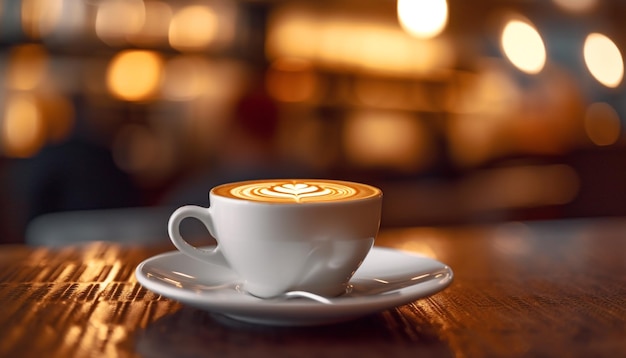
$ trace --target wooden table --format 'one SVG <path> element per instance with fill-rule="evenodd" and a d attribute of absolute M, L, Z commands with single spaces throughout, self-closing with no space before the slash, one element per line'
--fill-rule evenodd
<path fill-rule="evenodd" d="M 449 264 L 455 272 L 455 281 L 445 291 L 410 304 L 342 324 L 303 328 L 266 327 L 236 322 L 180 304 L 143 289 L 134 278 L 133 270 L 141 260 L 159 252 L 172 250 L 171 246 L 145 248 L 96 243 L 58 249 L 0 246 L 0 357 L 7 357 L 161 357 L 226 356 L 245 357 L 285 356 L 302 357 L 345 356 L 365 357 L 422 356 L 488 357 L 514 356 L 567 357 L 626 357 L 626 220 L 609 219 L 531 223 L 513 223 L 484 227 L 394 229 L 382 231 L 376 244 L 424 254 Z"/>

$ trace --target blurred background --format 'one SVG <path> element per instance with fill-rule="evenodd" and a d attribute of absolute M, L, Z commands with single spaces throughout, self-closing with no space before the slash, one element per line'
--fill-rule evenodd
<path fill-rule="evenodd" d="M 490 222 L 626 215 L 626 148 L 622 133 L 625 114 L 622 49 L 626 47 L 626 2 L 590 0 L 343 0 L 326 1 L 132 0 L 0 0 L 0 243 L 22 242 L 31 236 L 80 226 L 78 213 L 105 228 L 86 227 L 83 235 L 117 227 L 120 221 L 142 222 L 164 234 L 167 217 L 174 207 L 192 203 L 208 206 L 208 190 L 218 183 L 262 177 L 321 177 L 360 181 L 379 186 L 385 192 L 382 226 L 453 225 Z M 75 216 L 69 221 L 60 219 L 60 212 Z M 106 234 L 125 241 L 124 233 Z"/>

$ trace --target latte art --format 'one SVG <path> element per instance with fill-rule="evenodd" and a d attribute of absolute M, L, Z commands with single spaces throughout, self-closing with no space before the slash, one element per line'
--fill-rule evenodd
<path fill-rule="evenodd" d="M 324 202 L 362 199 L 381 195 L 380 191 L 373 187 L 364 184 L 327 180 L 262 180 L 227 184 L 217 187 L 213 190 L 215 194 L 232 198 L 262 202 L 277 203 L 301 203 Z"/>

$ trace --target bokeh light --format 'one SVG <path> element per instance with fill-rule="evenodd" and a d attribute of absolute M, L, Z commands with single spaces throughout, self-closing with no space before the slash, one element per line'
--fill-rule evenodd
<path fill-rule="evenodd" d="M 427 132 L 416 118 L 406 112 L 394 111 L 364 110 L 354 112 L 349 116 L 345 126 L 343 139 L 347 157 L 351 163 L 364 167 L 384 168 L 398 170 L 415 170 L 427 164 L 431 158 L 431 144 Z"/>
<path fill-rule="evenodd" d="M 183 51 L 195 51 L 205 49 L 216 39 L 219 25 L 219 19 L 215 11 L 211 7 L 200 5 L 193 5 L 182 8 L 175 13 L 170 24 L 169 33 L 169 41 L 171 46 L 176 49 Z"/>
<path fill-rule="evenodd" d="M 268 33 L 266 43 L 266 51 L 269 57 L 274 58 L 284 56 L 288 56 L 296 58 L 313 59 L 316 55 L 316 39 L 318 35 L 315 28 L 318 27 L 318 20 L 314 14 L 306 9 L 293 6 L 286 6 L 273 11 L 268 21 Z"/>
<path fill-rule="evenodd" d="M 402 28 L 410 34 L 419 38 L 431 38 L 440 34 L 446 27 L 448 19 L 448 5 L 446 0 L 397 0 L 397 15 Z"/>
<path fill-rule="evenodd" d="M 11 95 L 6 100 L 4 113 L 1 130 L 3 150 L 6 155 L 13 157 L 29 157 L 36 153 L 43 145 L 45 141 L 45 130 L 40 111 L 34 98 L 25 94 Z"/>
<path fill-rule="evenodd" d="M 503 134 L 512 116 L 511 112 L 517 112 L 521 110 L 523 98 L 523 92 L 509 71 L 499 62 L 493 60 L 483 63 L 477 74 L 468 75 L 460 81 L 460 92 L 451 110 L 454 111 L 446 127 L 446 134 L 449 141 L 451 159 L 460 167 L 470 167 L 478 164 L 502 153 L 510 144 Z"/>
<path fill-rule="evenodd" d="M 598 0 L 552 0 L 556 5 L 567 11 L 575 13 L 581 13 L 586 12 L 591 10 L 598 4 Z"/>
<path fill-rule="evenodd" d="M 43 46 L 36 44 L 14 46 L 10 51 L 7 72 L 7 86 L 11 89 L 25 91 L 33 90 L 41 85 L 45 80 L 47 73 L 49 60 L 47 51 Z"/>
<path fill-rule="evenodd" d="M 144 24 L 146 16 L 144 2 L 141 0 L 108 0 L 100 3 L 98 7 L 95 23 L 96 34 L 101 40 L 110 45 L 119 45 L 124 43 L 128 37 L 133 35 L 140 31 Z"/>
<path fill-rule="evenodd" d="M 374 18 L 370 21 L 364 21 L 355 14 L 338 11 L 330 13 L 321 12 L 317 14 L 296 5 L 286 5 L 274 12 L 269 20 L 266 47 L 266 53 L 271 60 L 286 57 L 310 60 L 317 66 L 334 70 L 377 75 L 413 78 L 436 75 L 450 69 L 456 59 L 454 50 L 449 40 L 441 37 L 425 40 L 410 36 L 395 23 Z"/>
<path fill-rule="evenodd" d="M 46 36 L 55 29 L 61 20 L 61 16 L 63 11 L 63 0 L 23 0 L 21 6 L 21 12 L 22 28 L 27 35 L 33 38 L 38 38 Z"/>
<path fill-rule="evenodd" d="M 137 101 L 149 99 L 156 91 L 160 82 L 163 70 L 163 62 L 160 56 L 153 52 L 142 50 L 127 50 L 119 53 L 111 60 L 108 67 L 106 80 L 109 91 L 115 96 L 121 99 L 131 101 Z"/>
<path fill-rule="evenodd" d="M 193 170 L 222 155 L 221 145 L 226 141 L 241 98 L 264 88 L 278 108 L 279 128 L 272 143 L 285 163 L 295 162 L 322 172 L 346 164 L 346 171 L 372 170 L 374 175 L 394 173 L 385 179 L 421 180 L 424 174 L 438 176 L 442 164 L 464 177 L 485 166 L 516 165 L 528 157 L 555 160 L 579 156 L 579 150 L 605 152 L 595 146 L 612 146 L 608 152 L 623 150 L 620 92 L 603 87 L 617 88 L 623 80 L 622 38 L 593 33 L 581 45 L 591 26 L 612 29 L 616 20 L 606 14 L 618 6 L 591 0 L 557 0 L 519 4 L 501 4 L 496 1 L 464 6 L 444 0 L 400 0 L 357 4 L 352 2 L 270 2 L 238 4 L 222 0 L 177 2 L 166 0 L 23 0 L 13 3 L 0 0 L 5 44 L 3 88 L 0 110 L 0 151 L 10 157 L 29 157 L 48 143 L 65 141 L 74 128 L 92 127 L 114 151 L 117 164 L 133 175 L 156 178 L 174 170 Z M 503 192 L 526 185 L 511 197 L 493 198 L 492 207 L 531 206 L 543 195 L 556 204 L 567 202 L 544 193 L 538 184 L 545 178 L 574 182 L 569 169 L 526 170 L 496 173 L 488 182 L 503 183 Z M 511 7 L 533 16 L 534 23 L 518 14 L 506 16 Z M 584 60 L 589 71 L 571 68 Z M 513 180 L 518 174 L 531 181 Z M 489 28 L 490 20 L 497 22 L 498 28 Z M 492 44 L 501 55 L 494 56 Z"/>
<path fill-rule="evenodd" d="M 592 33 L 587 36 L 584 44 L 583 53 L 586 65 L 593 77 L 602 84 L 607 87 L 612 88 L 618 87 L 623 78 L 624 70 L 623 58 L 618 48 L 612 40 L 603 34 L 597 33 Z"/>
<path fill-rule="evenodd" d="M 181 55 L 168 60 L 165 66 L 162 88 L 162 93 L 164 97 L 170 100 L 180 101 L 191 100 L 201 95 L 207 87 L 207 81 L 211 81 L 210 71 L 208 62 L 204 57 L 185 55 Z"/>
<path fill-rule="evenodd" d="M 546 61 L 546 51 L 544 43 L 539 33 L 536 28 L 527 22 L 519 20 L 511 20 L 505 26 L 502 32 L 501 39 L 501 45 L 504 53 L 514 66 L 524 72 L 531 74 L 538 74 L 543 68 Z"/>
<path fill-rule="evenodd" d="M 149 1 L 144 3 L 145 11 L 145 20 L 140 28 L 135 32 L 128 35 L 131 42 L 143 45 L 153 45 L 168 44 L 168 33 L 170 24 L 173 14 L 172 10 L 169 4 L 159 1 Z"/>

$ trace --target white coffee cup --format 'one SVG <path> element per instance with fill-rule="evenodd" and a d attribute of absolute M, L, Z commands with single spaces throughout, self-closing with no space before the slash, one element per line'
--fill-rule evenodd
<path fill-rule="evenodd" d="M 312 179 L 287 179 L 283 180 L 261 180 L 231 183 L 218 186 L 209 191 L 210 208 L 189 205 L 179 208 L 171 215 L 168 226 L 169 234 L 174 245 L 183 253 L 195 259 L 207 262 L 216 260 L 216 255 L 222 254 L 230 267 L 240 276 L 243 289 L 253 295 L 264 298 L 276 296 L 288 291 L 302 290 L 326 296 L 335 296 L 345 292 L 351 277 L 362 262 L 372 247 L 379 228 L 382 202 L 382 193 L 380 189 L 364 184 L 343 181 Z M 214 250 L 205 250 L 194 247 L 184 240 L 180 233 L 180 223 L 187 217 L 197 218 L 205 225 L 218 244 Z"/>

